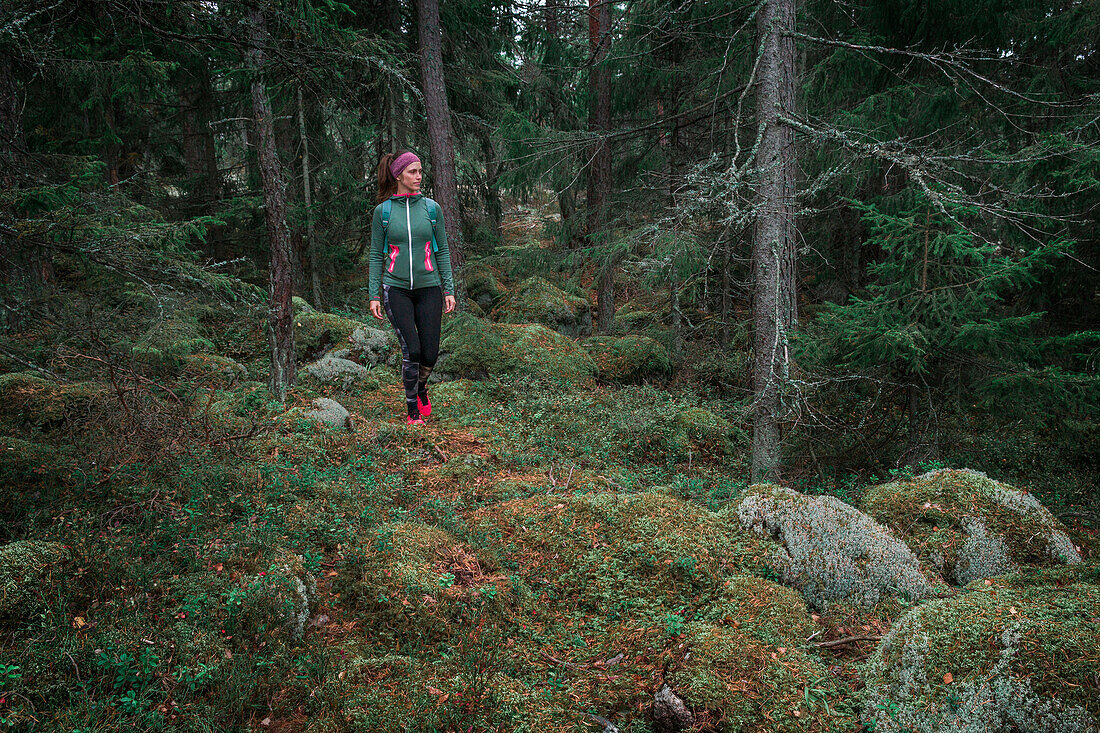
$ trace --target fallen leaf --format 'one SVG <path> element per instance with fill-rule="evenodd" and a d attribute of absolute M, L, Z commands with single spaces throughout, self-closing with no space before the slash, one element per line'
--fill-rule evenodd
<path fill-rule="evenodd" d="M 951 684 L 953 680 L 953 675 L 949 672 L 944 675 L 943 680 L 945 684 Z"/>

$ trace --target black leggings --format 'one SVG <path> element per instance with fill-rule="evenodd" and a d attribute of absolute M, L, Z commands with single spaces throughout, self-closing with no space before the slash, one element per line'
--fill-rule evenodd
<path fill-rule="evenodd" d="M 417 395 L 425 396 L 427 380 L 438 358 L 442 315 L 442 289 L 438 286 L 410 290 L 388 285 L 383 285 L 383 304 L 387 314 L 396 331 L 402 350 L 402 374 L 409 416 L 418 417 Z"/>

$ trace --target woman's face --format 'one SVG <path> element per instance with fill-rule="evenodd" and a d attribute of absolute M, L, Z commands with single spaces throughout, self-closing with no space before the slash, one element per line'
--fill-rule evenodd
<path fill-rule="evenodd" d="M 398 183 L 400 189 L 413 193 L 418 193 L 421 187 L 422 175 L 422 166 L 420 162 L 413 162 L 405 168 L 397 179 Z"/>

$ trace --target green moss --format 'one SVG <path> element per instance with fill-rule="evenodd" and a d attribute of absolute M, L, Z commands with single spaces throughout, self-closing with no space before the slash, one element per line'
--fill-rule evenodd
<path fill-rule="evenodd" d="M 515 325 L 493 324 L 468 314 L 461 314 L 445 324 L 441 348 L 442 354 L 436 371 L 453 375 L 474 378 L 501 375 L 524 375 L 540 380 L 561 383 L 582 383 L 590 381 L 596 373 L 595 364 L 585 351 L 573 341 L 541 325 Z"/>
<path fill-rule="evenodd" d="M 665 378 L 670 374 L 672 367 L 670 356 L 667 349 L 660 343 L 648 337 L 627 335 L 619 337 L 609 336 L 601 336 L 588 339 L 582 344 L 595 361 L 599 370 L 600 378 L 607 381 L 621 383 L 630 383 Z"/>
<path fill-rule="evenodd" d="M 424 637 L 444 636 L 452 631 L 455 621 L 464 613 L 472 610 L 500 612 L 517 599 L 513 581 L 490 561 L 482 558 L 468 546 L 447 532 L 433 525 L 400 522 L 381 525 L 358 548 L 348 553 L 338 581 L 342 594 L 362 611 L 407 631 L 411 628 Z"/>
<path fill-rule="evenodd" d="M 1095 729 L 1100 711 L 1096 685 L 1097 662 L 1100 658 L 1100 586 L 1090 583 L 1047 586 L 1029 585 L 1012 576 L 973 583 L 956 598 L 929 602 L 908 613 L 881 642 L 863 673 L 869 689 L 863 719 L 877 731 L 942 731 L 993 732 L 1008 730 L 1046 730 L 1084 733 Z"/>
<path fill-rule="evenodd" d="M 751 534 L 731 530 L 719 517 L 698 506 L 665 494 L 647 493 L 623 495 L 610 493 L 578 496 L 540 495 L 499 504 L 474 511 L 466 518 L 473 537 L 497 553 L 506 567 L 514 567 L 537 589 L 542 586 L 552 593 L 551 599 L 569 604 L 580 602 L 606 617 L 663 617 L 671 608 L 696 607 L 722 591 L 724 578 L 732 569 L 750 564 L 763 547 Z"/>
<path fill-rule="evenodd" d="M 585 299 L 568 293 L 540 277 L 534 276 L 519 283 L 512 292 L 491 314 L 492 318 L 502 323 L 523 324 L 542 324 L 564 335 L 574 338 L 590 334 L 592 326 L 590 303 Z"/>
<path fill-rule="evenodd" d="M 71 559 L 71 552 L 58 543 L 31 540 L 13 542 L 0 546 L 0 619 L 23 616 L 51 602 L 52 591 L 64 578 L 64 563 Z"/>
<path fill-rule="evenodd" d="M 849 714 L 850 702 L 823 664 L 805 649 L 804 640 L 791 635 L 781 644 L 762 638 L 750 616 L 736 623 L 717 625 L 695 622 L 687 624 L 685 645 L 691 656 L 666 679 L 683 701 L 696 710 L 696 727 L 732 733 L 779 731 L 852 731 L 854 720 Z"/>
<path fill-rule="evenodd" d="M 1080 561 L 1080 557 L 1063 525 L 1032 496 L 977 472 L 966 470 L 941 470 L 872 487 L 864 495 L 861 505 L 875 519 L 888 525 L 909 544 L 924 562 L 938 570 L 949 581 L 964 584 L 975 578 L 989 577 L 1012 571 L 1018 565 L 1038 566 Z"/>

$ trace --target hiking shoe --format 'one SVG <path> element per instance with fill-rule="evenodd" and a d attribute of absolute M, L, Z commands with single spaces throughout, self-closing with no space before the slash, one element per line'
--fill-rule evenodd
<path fill-rule="evenodd" d="M 431 404 L 426 391 L 422 396 L 418 394 L 417 397 L 417 403 L 420 414 L 423 417 L 428 417 L 431 413 Z"/>
<path fill-rule="evenodd" d="M 417 425 L 422 426 L 426 424 L 420 415 L 415 417 L 411 416 L 407 416 L 406 423 L 408 425 Z"/>

